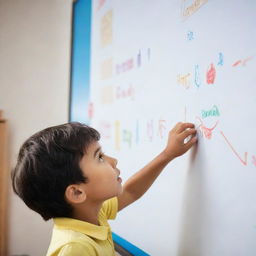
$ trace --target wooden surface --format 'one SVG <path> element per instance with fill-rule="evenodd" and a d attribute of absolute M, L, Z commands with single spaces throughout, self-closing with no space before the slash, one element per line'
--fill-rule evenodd
<path fill-rule="evenodd" d="M 7 155 L 7 121 L 3 119 L 3 115 L 1 109 L 0 111 L 0 256 L 6 256 L 7 254 L 7 190 L 9 182 L 9 177 Z"/>

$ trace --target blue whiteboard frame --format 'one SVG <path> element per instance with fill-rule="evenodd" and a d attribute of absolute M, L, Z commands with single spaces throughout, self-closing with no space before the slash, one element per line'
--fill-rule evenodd
<path fill-rule="evenodd" d="M 91 24 L 92 2 L 91 0 L 78 0 L 73 4 L 72 37 L 71 64 L 70 86 L 69 109 L 69 122 L 77 121 L 82 123 L 89 124 L 89 120 L 88 109 L 90 98 L 90 67 L 91 35 Z M 123 248 L 131 255 L 140 256 L 148 256 L 150 255 L 137 247 L 113 232 L 112 234 L 114 243 L 117 244 Z"/>
<path fill-rule="evenodd" d="M 73 5 L 72 39 L 71 62 L 70 88 L 69 109 L 69 121 L 77 121 L 89 124 L 88 109 L 90 90 L 90 53 L 91 47 L 90 43 L 91 23 L 91 0 L 77 0 Z"/>

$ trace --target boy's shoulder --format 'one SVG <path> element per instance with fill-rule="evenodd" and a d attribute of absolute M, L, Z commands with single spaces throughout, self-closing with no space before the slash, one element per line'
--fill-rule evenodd
<path fill-rule="evenodd" d="M 97 247 L 99 247 L 92 238 L 83 234 L 82 233 L 67 229 L 59 229 L 55 227 L 54 226 L 53 230 L 51 243 L 48 250 L 47 255 L 48 256 L 55 256 L 60 255 L 64 256 L 69 255 L 82 255 L 80 256 L 87 255 L 97 255 L 96 251 L 97 252 L 100 248 Z M 86 252 L 86 254 L 83 253 Z"/>

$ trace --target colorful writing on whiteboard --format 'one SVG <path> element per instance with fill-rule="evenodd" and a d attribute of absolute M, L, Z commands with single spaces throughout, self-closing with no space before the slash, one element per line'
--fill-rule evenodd
<path fill-rule="evenodd" d="M 188 31 L 187 33 L 187 37 L 188 41 L 192 41 L 194 39 L 194 35 L 192 31 Z"/>
<path fill-rule="evenodd" d="M 177 79 L 177 83 L 182 86 L 186 89 L 189 89 L 191 85 L 190 79 L 191 75 L 192 74 L 188 73 L 184 75 L 178 74 Z"/>
<path fill-rule="evenodd" d="M 223 53 L 220 52 L 219 55 L 218 61 L 217 65 L 222 66 L 223 66 L 224 62 L 224 58 Z"/>
<path fill-rule="evenodd" d="M 100 36 L 100 38 L 101 46 L 104 47 L 112 43 L 113 31 L 112 33 L 113 19 L 113 12 L 114 11 L 110 10 L 101 18 Z"/>
<path fill-rule="evenodd" d="M 216 76 L 216 71 L 215 67 L 213 63 L 211 63 L 207 71 L 206 76 L 206 80 L 207 84 L 214 84 Z"/>
<path fill-rule="evenodd" d="M 107 0 L 98 0 L 98 5 L 97 10 L 100 10 L 106 1 Z"/>
<path fill-rule="evenodd" d="M 137 59 L 136 63 L 138 68 L 139 68 L 144 65 L 148 62 L 150 61 L 151 55 L 151 49 L 149 48 L 145 49 L 140 49 L 138 53 L 136 55 L 136 61 Z"/>
<path fill-rule="evenodd" d="M 229 147 L 235 155 L 240 161 L 243 165 L 247 165 L 247 162 L 248 152 L 245 152 L 243 158 L 239 155 L 230 142 L 221 130 L 220 132 L 221 134 L 224 138 Z"/>
<path fill-rule="evenodd" d="M 134 66 L 134 62 L 133 58 L 130 58 L 126 60 L 121 63 L 116 65 L 116 74 L 118 75 L 126 72 L 131 70 L 131 68 L 132 70 Z"/>
<path fill-rule="evenodd" d="M 199 71 L 199 65 L 195 65 L 195 77 L 194 81 L 196 86 L 199 87 L 200 87 L 201 83 L 201 81 Z"/>
<path fill-rule="evenodd" d="M 212 138 L 212 134 L 214 129 L 215 129 L 218 124 L 218 120 L 213 127 L 209 128 L 204 125 L 202 120 L 198 117 L 196 118 L 199 120 L 201 124 L 199 125 L 199 129 L 200 129 L 205 138 L 210 139 Z"/>
<path fill-rule="evenodd" d="M 133 146 L 132 145 L 132 132 L 128 130 L 124 129 L 123 132 L 123 136 L 122 138 L 123 142 L 128 143 L 129 147 Z"/>
<path fill-rule="evenodd" d="M 111 137 L 111 123 L 107 121 L 101 121 L 99 127 L 100 133 L 102 138 L 105 139 L 110 139 Z"/>
<path fill-rule="evenodd" d="M 158 135 L 161 137 L 159 138 L 163 138 L 165 134 L 166 130 L 166 120 L 159 120 L 158 125 Z"/>
<path fill-rule="evenodd" d="M 243 60 L 239 60 L 232 64 L 233 67 L 235 67 L 241 64 L 243 66 L 245 66 L 246 65 L 248 61 L 252 60 L 254 58 L 251 56 Z"/>
<path fill-rule="evenodd" d="M 135 91 L 134 87 L 131 84 L 127 87 L 129 88 L 122 88 L 121 86 L 117 86 L 116 91 L 116 99 L 124 99 L 128 98 L 130 99 L 134 99 Z"/>
<path fill-rule="evenodd" d="M 203 110 L 201 111 L 202 115 L 202 118 L 206 118 L 211 116 L 213 117 L 220 116 L 219 110 L 218 109 L 216 105 L 214 105 L 212 109 L 208 110 Z"/>
<path fill-rule="evenodd" d="M 195 13 L 198 9 L 206 3 L 207 3 L 208 0 L 193 0 L 191 5 L 191 0 L 181 0 L 182 3 L 181 12 L 182 17 L 185 18 L 190 16 Z"/>

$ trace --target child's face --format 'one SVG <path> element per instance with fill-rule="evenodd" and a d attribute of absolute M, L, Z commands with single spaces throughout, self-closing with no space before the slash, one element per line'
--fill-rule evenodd
<path fill-rule="evenodd" d="M 122 192 L 121 178 L 119 177 L 120 171 L 116 168 L 117 160 L 113 158 L 103 154 L 101 148 L 100 144 L 97 142 L 92 142 L 89 146 L 86 152 L 80 162 L 80 167 L 83 172 L 85 177 L 87 177 L 88 181 L 85 185 L 86 194 L 88 199 L 94 201 L 103 201 L 116 196 L 120 195 Z"/>

